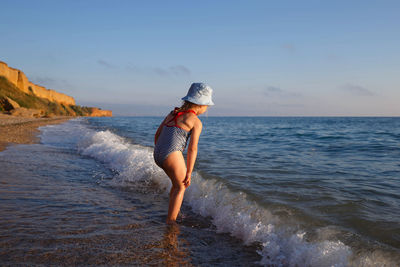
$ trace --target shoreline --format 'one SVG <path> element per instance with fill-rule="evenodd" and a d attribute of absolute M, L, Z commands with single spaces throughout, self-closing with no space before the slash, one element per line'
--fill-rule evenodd
<path fill-rule="evenodd" d="M 75 117 L 63 116 L 57 116 L 50 118 L 33 118 L 17 117 L 9 115 L 4 114 L 0 114 L 0 152 L 6 149 L 8 146 L 18 144 L 34 144 L 39 142 L 38 132 L 39 133 L 38 127 L 48 125 L 62 123 L 74 118 Z"/>

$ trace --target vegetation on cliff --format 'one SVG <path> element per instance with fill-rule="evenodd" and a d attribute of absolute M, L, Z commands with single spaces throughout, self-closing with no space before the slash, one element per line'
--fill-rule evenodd
<path fill-rule="evenodd" d="M 99 110 L 98 108 L 80 106 L 76 105 L 69 105 L 50 101 L 47 99 L 36 96 L 30 89 L 30 93 L 26 93 L 22 91 L 13 84 L 6 78 L 4 76 L 0 76 L 0 112 L 10 112 L 12 108 L 11 106 L 6 104 L 8 99 L 15 101 L 20 107 L 32 110 L 37 110 L 34 116 L 43 117 L 55 115 L 60 116 L 96 116 Z"/>

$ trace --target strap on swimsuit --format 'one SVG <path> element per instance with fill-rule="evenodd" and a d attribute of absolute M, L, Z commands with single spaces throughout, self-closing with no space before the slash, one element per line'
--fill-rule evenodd
<path fill-rule="evenodd" d="M 165 126 L 170 127 L 176 127 L 180 128 L 184 130 L 183 128 L 178 125 L 177 124 L 177 118 L 182 115 L 186 113 L 192 113 L 196 115 L 197 116 L 196 112 L 192 110 L 188 110 L 179 112 L 176 111 L 180 108 L 175 108 L 173 112 L 175 113 L 174 117 L 167 122 L 164 123 Z M 166 125 L 168 124 L 173 121 L 174 121 L 174 125 Z"/>
<path fill-rule="evenodd" d="M 189 110 L 178 112 L 179 108 L 175 108 L 171 113 L 173 116 L 173 118 L 163 124 L 165 126 L 169 128 L 163 128 L 160 134 L 158 141 L 155 145 L 153 157 L 157 165 L 163 168 L 163 163 L 170 153 L 175 151 L 179 151 L 183 152 L 187 144 L 188 139 L 191 133 L 189 130 L 189 132 L 177 125 L 177 118 L 182 115 L 190 112 L 197 115 L 193 110 Z M 166 125 L 173 122 L 174 120 L 174 125 Z"/>

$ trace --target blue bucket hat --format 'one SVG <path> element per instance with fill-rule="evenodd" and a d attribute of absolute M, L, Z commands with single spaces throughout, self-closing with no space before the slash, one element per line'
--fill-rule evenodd
<path fill-rule="evenodd" d="M 212 95 L 213 89 L 209 86 L 203 83 L 192 83 L 191 87 L 190 87 L 186 96 L 181 99 L 195 104 L 202 105 L 206 105 L 210 106 L 214 104 L 212 100 Z"/>

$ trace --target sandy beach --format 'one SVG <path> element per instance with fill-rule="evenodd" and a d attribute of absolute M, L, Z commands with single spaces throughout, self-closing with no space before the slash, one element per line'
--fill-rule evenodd
<path fill-rule="evenodd" d="M 71 117 L 61 116 L 54 117 L 50 118 L 31 118 L 17 117 L 4 114 L 0 114 L 0 151 L 3 151 L 8 145 L 13 144 L 33 144 L 38 142 L 39 140 L 37 136 L 39 132 L 38 127 L 51 124 L 56 124 L 64 122 L 72 118 Z"/>

